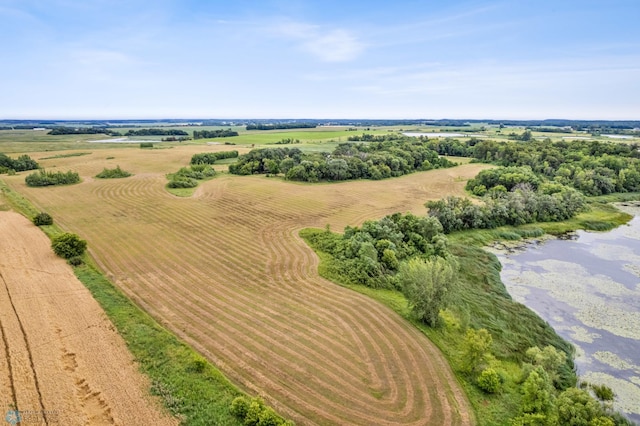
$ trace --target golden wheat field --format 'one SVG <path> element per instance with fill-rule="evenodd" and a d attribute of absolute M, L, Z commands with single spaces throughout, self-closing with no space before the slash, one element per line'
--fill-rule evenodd
<path fill-rule="evenodd" d="M 27 219 L 16 213 L 2 211 L 0 215 L 0 234 L 4 237 L 0 249 L 0 331 L 3 349 L 0 358 L 0 402 L 3 407 L 23 407 L 21 424 L 108 425 L 140 424 L 173 425 L 178 422 L 162 411 L 159 399 L 148 396 L 149 380 L 139 372 L 124 342 L 91 294 L 75 276 L 68 265 L 51 251 L 49 238 Z"/>
<path fill-rule="evenodd" d="M 192 153 L 232 148 L 221 146 L 184 146 L 171 149 L 144 150 L 129 148 L 102 150 L 83 156 L 39 161 L 47 170 L 78 170 L 84 182 L 69 187 L 29 188 L 24 183 L 24 174 L 3 178 L 10 186 L 53 215 L 59 225 L 89 241 L 89 251 L 104 271 L 129 297 L 209 359 L 235 383 L 253 395 L 262 395 L 268 403 L 298 424 L 457 425 L 474 423 L 472 411 L 450 368 L 438 349 L 418 330 L 389 309 L 371 299 L 321 278 L 317 273 L 318 257 L 297 235 L 300 228 L 329 226 L 335 230 L 398 211 L 425 214 L 424 201 L 463 192 L 464 183 L 486 165 L 468 164 L 449 169 L 429 171 L 383 181 L 358 181 L 328 184 L 299 184 L 262 176 L 235 176 L 224 174 L 202 184 L 191 198 L 174 197 L 165 190 L 166 174 L 188 164 Z M 123 179 L 102 180 L 91 178 L 105 167 L 118 166 L 136 175 Z M 46 155 L 30 153 L 35 160 Z"/>

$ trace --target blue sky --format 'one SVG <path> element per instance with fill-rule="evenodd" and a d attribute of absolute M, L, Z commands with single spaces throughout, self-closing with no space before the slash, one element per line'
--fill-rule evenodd
<path fill-rule="evenodd" d="M 142 0 L 0 0 L 0 43 L 3 61 L 0 67 L 0 118 L 369 118 L 640 119 L 640 0 L 407 1 L 293 0 L 254 1 Z"/>

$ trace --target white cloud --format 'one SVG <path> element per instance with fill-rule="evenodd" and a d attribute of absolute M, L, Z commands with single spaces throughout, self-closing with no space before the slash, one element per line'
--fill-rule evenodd
<path fill-rule="evenodd" d="M 271 27 L 271 31 L 274 35 L 294 40 L 297 44 L 298 48 L 324 62 L 346 62 L 356 59 L 364 50 L 365 46 L 352 32 L 342 29 L 330 29 L 315 25 L 301 22 L 285 21 L 277 24 Z"/>

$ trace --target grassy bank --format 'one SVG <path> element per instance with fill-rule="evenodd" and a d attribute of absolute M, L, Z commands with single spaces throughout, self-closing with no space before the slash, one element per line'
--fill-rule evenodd
<path fill-rule="evenodd" d="M 155 320 L 135 305 L 101 273 L 88 256 L 84 255 L 85 264 L 74 268 L 75 275 L 89 290 L 104 310 L 123 338 L 139 365 L 140 370 L 151 379 L 152 386 L 150 392 L 160 396 L 168 410 L 186 425 L 242 425 L 241 421 L 231 414 L 230 407 L 232 400 L 243 393 L 223 376 L 221 372 L 194 350 L 158 324 Z M 0 192 L 4 197 L 5 203 L 0 203 L 0 207 L 10 207 L 31 219 L 38 211 L 31 203 L 0 180 Z M 50 237 L 55 237 L 64 231 L 55 225 L 40 227 Z"/>

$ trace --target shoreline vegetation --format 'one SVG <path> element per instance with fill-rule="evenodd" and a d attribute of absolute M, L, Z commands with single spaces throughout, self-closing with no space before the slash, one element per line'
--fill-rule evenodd
<path fill-rule="evenodd" d="M 561 396 L 569 392 L 563 401 L 576 392 L 577 378 L 573 363 L 573 347 L 531 310 L 512 300 L 500 278 L 501 265 L 496 256 L 482 249 L 491 243 L 541 237 L 546 234 L 559 235 L 581 229 L 602 231 L 612 229 L 629 221 L 633 217 L 608 203 L 635 200 L 640 200 L 640 192 L 588 198 L 590 209 L 564 221 L 535 223 L 518 226 L 505 226 L 493 229 L 478 229 L 459 231 L 448 234 L 449 250 L 459 266 L 457 284 L 452 290 L 456 301 L 440 312 L 441 326 L 429 327 L 412 314 L 409 302 L 401 290 L 390 288 L 375 288 L 357 283 L 343 274 L 336 258 L 322 249 L 319 237 L 331 231 L 309 228 L 301 230 L 300 235 L 320 258 L 318 270 L 322 277 L 372 298 L 389 307 L 416 327 L 438 346 L 447 359 L 470 400 L 479 425 L 506 424 L 558 424 L 552 415 L 549 423 L 525 423 L 529 418 L 521 410 L 528 396 L 522 392 L 535 363 L 529 348 L 545 348 L 550 345 L 567 355 L 563 362 L 559 362 L 554 371 L 547 372 L 553 382 L 564 381 L 557 391 Z M 486 353 L 481 355 L 484 371 L 496 372 L 494 392 L 487 392 L 486 374 L 476 374 L 465 367 L 469 330 L 476 334 L 483 329 L 488 330 L 490 337 Z M 612 412 L 605 401 L 595 402 L 592 396 L 593 403 L 600 408 L 604 424 L 633 424 L 617 413 Z"/>
<path fill-rule="evenodd" d="M 207 426 L 213 424 L 242 426 L 244 423 L 233 410 L 232 403 L 236 398 L 248 398 L 248 396 L 226 378 L 215 366 L 136 305 L 106 277 L 88 254 L 83 254 L 81 266 L 73 266 L 74 273 L 87 288 L 98 302 L 123 338 L 142 372 L 150 378 L 151 385 L 150 394 L 159 396 L 167 410 L 183 424 Z M 14 210 L 30 219 L 38 214 L 39 210 L 20 194 L 12 190 L 0 178 L 0 194 Z M 39 227 L 51 239 L 65 232 L 54 224 Z M 288 424 L 269 407 L 261 405 L 261 409 L 278 424 Z"/>

